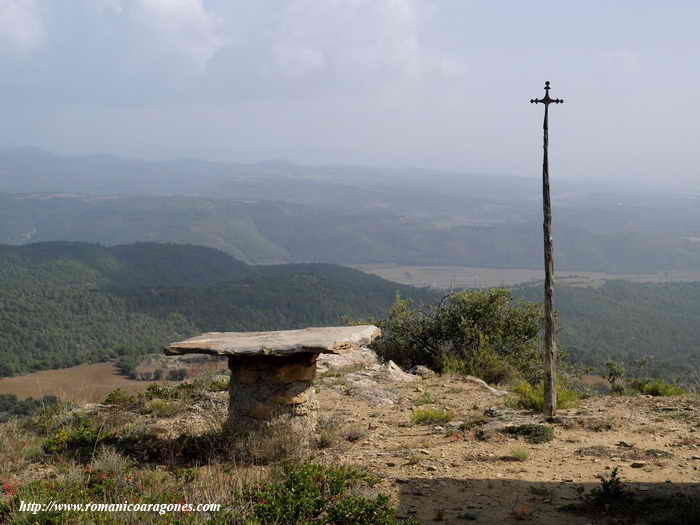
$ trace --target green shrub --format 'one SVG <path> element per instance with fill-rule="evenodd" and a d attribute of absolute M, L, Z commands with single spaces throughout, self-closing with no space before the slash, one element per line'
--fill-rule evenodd
<path fill-rule="evenodd" d="M 32 414 L 49 406 L 55 405 L 60 402 L 56 396 L 44 396 L 38 400 L 30 397 L 23 399 L 17 399 L 16 395 L 12 394 L 0 394 L 0 423 L 7 421 L 13 417 L 31 416 Z"/>
<path fill-rule="evenodd" d="M 43 450 L 48 454 L 68 453 L 70 455 L 77 455 L 82 457 L 89 456 L 95 449 L 100 441 L 105 439 L 94 426 L 93 422 L 84 416 L 80 416 L 70 425 L 66 425 L 59 428 L 53 432 L 43 445 Z"/>
<path fill-rule="evenodd" d="M 607 361 L 606 364 L 606 378 L 611 386 L 611 390 L 614 391 L 619 390 L 618 382 L 621 381 L 625 374 L 625 370 L 622 364 L 616 361 Z"/>
<path fill-rule="evenodd" d="M 470 418 L 459 425 L 459 430 L 464 431 L 470 430 L 485 425 L 490 419 L 483 415 L 478 415 L 480 416 L 475 416 Z"/>
<path fill-rule="evenodd" d="M 686 394 L 686 391 L 677 385 L 667 383 L 659 379 L 654 380 L 634 380 L 630 382 L 630 388 L 642 394 L 654 396 L 677 396 Z"/>
<path fill-rule="evenodd" d="M 208 386 L 208 382 L 205 386 L 202 382 L 196 384 L 188 382 L 172 386 L 168 386 L 157 384 L 151 384 L 146 390 L 144 394 L 146 400 L 160 399 L 167 400 L 186 400 L 191 399 L 196 396 L 197 392 L 205 391 Z"/>
<path fill-rule="evenodd" d="M 525 424 L 519 425 L 508 426 L 500 429 L 500 432 L 523 437 L 530 443 L 537 444 L 552 441 L 554 438 L 554 433 L 552 428 L 546 425 L 534 424 Z"/>
<path fill-rule="evenodd" d="M 126 408 L 136 403 L 137 399 L 136 396 L 130 394 L 120 388 L 117 388 L 108 394 L 105 398 L 103 402 L 104 404 L 113 405 L 118 406 L 116 407 Z"/>
<path fill-rule="evenodd" d="M 328 509 L 327 515 L 325 523 L 336 525 L 385 525 L 403 523 L 408 522 L 397 520 L 395 512 L 389 505 L 389 499 L 386 495 L 380 494 L 374 499 L 362 496 L 351 495 L 340 500 Z"/>
<path fill-rule="evenodd" d="M 39 409 L 27 420 L 23 422 L 24 428 L 38 434 L 46 434 L 57 428 L 65 423 L 72 405 L 66 402 L 57 402 L 59 403 L 46 405 Z"/>
<path fill-rule="evenodd" d="M 449 411 L 438 409 L 429 408 L 425 409 L 415 409 L 411 415 L 411 422 L 414 424 L 426 425 L 431 424 L 442 424 L 446 423 L 452 419 L 452 415 Z"/>
<path fill-rule="evenodd" d="M 517 408 L 536 411 L 542 411 L 544 406 L 544 383 L 540 382 L 536 387 L 526 382 L 521 382 L 512 391 L 514 395 L 506 399 L 506 405 L 512 408 Z M 556 387 L 557 393 L 557 407 L 563 409 L 571 408 L 577 405 L 579 397 L 576 391 L 566 388 L 562 383 L 557 383 Z"/>
<path fill-rule="evenodd" d="M 581 502 L 569 504 L 559 508 L 562 510 L 589 515 L 592 519 L 601 517 L 601 511 L 615 523 L 646 523 L 656 525 L 695 525 L 700 524 L 700 496 L 677 489 L 671 490 L 657 491 L 645 494 L 638 494 L 628 489 L 622 481 L 619 475 L 619 468 L 615 467 L 608 475 L 599 475 L 600 485 L 592 489 L 589 495 L 585 496 Z"/>
<path fill-rule="evenodd" d="M 182 406 L 179 402 L 160 399 L 153 399 L 145 404 L 144 408 L 146 412 L 156 417 L 164 418 L 173 416 L 182 410 Z"/>
<path fill-rule="evenodd" d="M 415 521 L 398 521 L 394 511 L 388 506 L 388 497 L 381 495 L 372 498 L 350 493 L 354 489 L 374 486 L 379 480 L 364 471 L 347 466 L 327 467 L 315 464 L 286 465 L 277 479 L 265 486 L 241 491 L 240 498 L 244 501 L 252 501 L 252 509 L 247 520 L 254 519 L 266 524 L 290 524 L 313 523 L 333 525 L 381 525 L 416 524 Z"/>
<path fill-rule="evenodd" d="M 383 334 L 371 346 L 385 359 L 390 359 L 407 368 L 417 365 L 424 365 L 439 372 L 451 371 L 457 373 L 479 376 L 487 381 L 497 383 L 507 381 L 517 374 L 531 382 L 536 382 L 541 375 L 541 353 L 538 347 L 537 339 L 541 317 L 541 305 L 513 300 L 510 291 L 502 288 L 483 291 L 464 291 L 450 295 L 437 305 L 416 309 L 412 308 L 409 302 L 398 297 L 391 309 L 387 318 L 379 323 Z"/>
<path fill-rule="evenodd" d="M 629 495 L 619 475 L 619 467 L 614 467 L 609 476 L 599 476 L 600 480 L 600 486 L 595 488 L 591 492 L 591 501 L 600 505 L 608 505 L 626 499 Z"/>
<path fill-rule="evenodd" d="M 503 384 L 511 382 L 519 376 L 519 371 L 492 348 L 486 346 L 479 349 L 468 355 L 461 355 L 450 351 L 446 351 L 440 355 L 439 359 L 442 372 L 460 375 L 469 375 L 478 377 L 491 384 Z"/>

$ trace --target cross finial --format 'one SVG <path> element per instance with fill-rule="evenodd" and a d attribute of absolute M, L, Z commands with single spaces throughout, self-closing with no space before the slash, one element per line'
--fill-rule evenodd
<path fill-rule="evenodd" d="M 545 96 L 541 99 L 531 99 L 529 103 L 542 103 L 548 105 L 551 103 L 555 103 L 557 104 L 565 102 L 563 99 L 554 99 L 550 98 L 549 94 L 550 86 L 550 82 L 546 80 L 544 90 L 545 88 Z"/>

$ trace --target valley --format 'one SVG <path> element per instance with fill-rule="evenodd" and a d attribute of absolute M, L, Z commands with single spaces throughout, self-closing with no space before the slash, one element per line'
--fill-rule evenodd
<path fill-rule="evenodd" d="M 544 280 L 544 270 L 531 269 L 448 266 L 414 266 L 390 264 L 360 264 L 351 267 L 395 282 L 411 286 L 450 290 L 450 289 L 473 288 L 506 287 Z M 689 271 L 675 270 L 652 273 L 615 273 L 557 270 L 555 274 L 557 284 L 567 286 L 598 287 L 608 280 L 622 280 L 639 283 L 690 282 L 700 281 L 700 271 Z"/>

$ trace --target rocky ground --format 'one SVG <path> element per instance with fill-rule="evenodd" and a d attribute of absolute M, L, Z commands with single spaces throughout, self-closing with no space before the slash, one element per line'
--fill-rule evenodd
<path fill-rule="evenodd" d="M 644 523 L 644 507 L 633 517 L 610 511 L 608 504 L 574 514 L 565 507 L 583 503 L 617 468 L 626 492 L 637 497 L 669 496 L 669 501 L 700 501 L 700 397 L 596 396 L 581 400 L 576 409 L 560 410 L 556 420 L 548 423 L 537 413 L 512 408 L 511 396 L 474 378 L 439 376 L 421 367 L 409 374 L 391 363 L 381 365 L 368 350 L 357 350 L 345 356 L 322 356 L 315 385 L 320 403 L 320 421 L 314 449 L 310 451 L 311 461 L 364 466 L 383 480 L 377 489 L 390 496 L 402 517 L 413 517 L 422 523 L 465 523 L 502 524 L 522 521 L 538 524 L 621 524 Z M 181 434 L 198 434 L 220 427 L 229 406 L 225 384 L 217 391 L 205 391 L 194 403 L 154 399 L 138 410 L 101 404 L 82 406 L 77 410 L 114 428 L 132 428 L 171 443 Z M 58 459 L 5 466 L 4 478 L 20 483 L 55 477 L 62 467 Z M 541 423 L 553 429 L 553 440 L 537 443 L 501 431 L 508 426 Z M 650 523 L 689 525 L 700 521 L 676 519 Z M 227 376 L 211 376 L 215 384 L 225 383 Z M 17 448 L 24 443 L 15 438 Z"/>
<path fill-rule="evenodd" d="M 540 415 L 505 407 L 507 398 L 478 384 L 455 377 L 397 375 L 399 380 L 382 380 L 386 372 L 375 366 L 375 370 L 326 371 L 319 378 L 321 413 L 344 429 L 339 438 L 319 453 L 332 461 L 364 465 L 384 478 L 383 489 L 394 496 L 402 515 L 416 517 L 422 522 L 465 523 L 499 523 L 519 521 L 546 524 L 608 523 L 605 516 L 578 515 L 558 510 L 563 506 L 580 500 L 617 466 L 628 490 L 644 494 L 672 491 L 700 496 L 700 400 L 694 397 L 652 398 L 648 396 L 609 396 L 584 399 L 576 409 L 560 410 L 557 422 L 553 423 L 554 440 L 537 445 L 497 431 L 501 427 L 526 423 L 546 423 Z M 413 411 L 431 408 L 445 410 L 452 416 L 449 422 L 438 424 L 412 424 Z M 350 443 L 346 436 L 362 436 Z"/>

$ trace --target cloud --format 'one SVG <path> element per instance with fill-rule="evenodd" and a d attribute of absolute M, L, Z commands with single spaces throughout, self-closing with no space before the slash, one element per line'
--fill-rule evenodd
<path fill-rule="evenodd" d="M 75 41 L 76 36 L 80 34 L 80 55 L 94 54 L 109 48 L 124 58 L 124 51 L 132 47 L 132 57 L 139 61 L 148 60 L 159 63 L 165 58 L 178 60 L 202 70 L 215 53 L 226 44 L 222 19 L 205 8 L 202 0 L 71 0 L 67 2 L 40 2 L 36 0 L 0 0 L 0 41 L 5 40 L 14 50 L 31 51 L 43 46 L 48 48 L 57 42 Z"/>
<path fill-rule="evenodd" d="M 459 62 L 449 57 L 440 56 L 425 47 L 420 38 L 420 27 L 430 16 L 433 9 L 429 3 L 412 0 L 326 0 L 322 2 L 315 0 L 293 0 L 287 6 L 273 45 L 273 55 L 281 72 L 294 77 L 317 73 L 328 73 L 333 75 L 392 73 L 416 77 L 431 73 L 455 74 L 461 72 Z"/>
<path fill-rule="evenodd" d="M 43 42 L 45 34 L 43 23 L 34 0 L 0 0 L 0 44 L 4 42 L 12 48 L 21 52 L 28 52 L 36 48 Z"/>
<path fill-rule="evenodd" d="M 222 20 L 214 14 L 207 11 L 201 0 L 135 0 L 133 8 L 133 12 L 136 20 L 154 39 L 158 44 L 175 50 L 202 70 L 212 57 L 226 42 L 222 29 Z"/>

